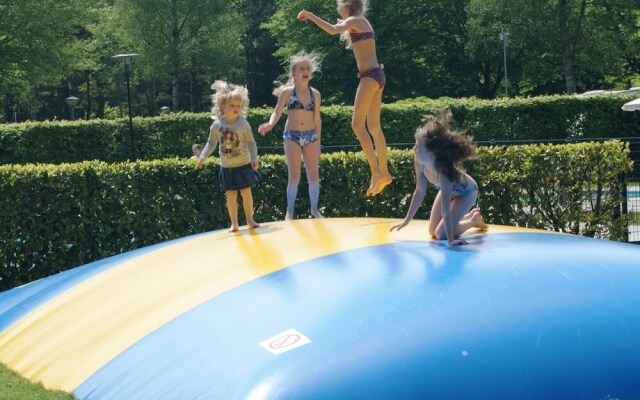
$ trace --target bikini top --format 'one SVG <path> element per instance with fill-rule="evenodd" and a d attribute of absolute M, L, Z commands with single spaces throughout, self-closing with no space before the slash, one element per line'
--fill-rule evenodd
<path fill-rule="evenodd" d="M 375 35 L 373 31 L 369 31 L 365 32 L 350 32 L 350 34 L 351 42 L 354 43 L 358 41 L 364 40 L 375 39 Z"/>
<path fill-rule="evenodd" d="M 301 102 L 297 96 L 294 85 L 291 95 L 287 104 L 287 108 L 290 110 L 300 110 L 315 111 L 315 99 L 311 87 L 309 87 L 310 99 L 309 104 L 305 105 Z"/>

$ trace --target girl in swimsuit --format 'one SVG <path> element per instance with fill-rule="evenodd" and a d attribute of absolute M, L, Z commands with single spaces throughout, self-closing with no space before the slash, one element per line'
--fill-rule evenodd
<path fill-rule="evenodd" d="M 352 128 L 360 143 L 371 170 L 371 178 L 369 187 L 366 192 L 367 196 L 374 196 L 380 193 L 393 179 L 388 170 L 386 142 L 381 126 L 380 121 L 383 89 L 386 81 L 382 65 L 378 63 L 375 44 L 375 36 L 371 25 L 364 15 L 366 8 L 366 0 L 337 0 L 338 12 L 342 18 L 335 24 L 330 24 L 307 10 L 300 11 L 297 18 L 301 21 L 310 20 L 330 35 L 340 34 L 347 44 L 347 48 L 352 48 L 357 63 L 359 83 L 354 102 L 354 113 L 352 117 Z"/>
<path fill-rule="evenodd" d="M 488 225 L 483 221 L 479 208 L 470 209 L 476 202 L 478 195 L 478 186 L 474 179 L 457 166 L 466 159 L 473 159 L 477 157 L 477 150 L 472 142 L 473 138 L 450 130 L 449 125 L 452 113 L 446 112 L 435 118 L 431 116 L 426 118 L 426 123 L 416 131 L 415 156 L 416 185 L 410 206 L 405 218 L 402 222 L 391 227 L 391 231 L 401 229 L 410 222 L 424 199 L 429 181 L 439 189 L 431 210 L 428 231 L 433 238 L 440 240 L 447 240 L 450 246 L 468 244 L 458 237 L 470 228 L 487 229 Z"/>
<path fill-rule="evenodd" d="M 319 182 L 319 163 L 321 128 L 320 105 L 321 99 L 320 92 L 309 85 L 309 81 L 320 66 L 320 56 L 316 53 L 308 53 L 301 51 L 291 58 L 288 82 L 276 88 L 273 93 L 278 97 L 278 101 L 270 117 L 269 121 L 260 125 L 257 131 L 263 136 L 273 129 L 285 108 L 287 109 L 287 118 L 283 135 L 284 143 L 284 148 L 288 172 L 287 197 L 287 209 L 285 220 L 290 220 L 294 218 L 294 209 L 301 173 L 301 157 L 304 162 L 309 188 L 308 188 L 311 206 L 311 215 L 315 218 L 323 217 L 318 209 L 318 203 L 320 187 Z"/>

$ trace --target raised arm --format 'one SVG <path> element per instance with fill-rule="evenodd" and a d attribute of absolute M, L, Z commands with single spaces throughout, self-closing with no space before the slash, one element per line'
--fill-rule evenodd
<path fill-rule="evenodd" d="M 297 19 L 301 21 L 310 20 L 314 23 L 320 28 L 331 35 L 339 34 L 352 28 L 355 22 L 354 18 L 350 17 L 344 20 L 340 20 L 337 24 L 332 24 L 318 17 L 314 14 L 306 10 L 303 10 L 299 12 Z"/>
<path fill-rule="evenodd" d="M 422 166 L 414 161 L 415 172 L 416 176 L 416 185 L 409 208 L 405 217 L 402 222 L 391 227 L 390 231 L 396 230 L 400 230 L 410 222 L 419 208 L 426 195 L 427 187 L 428 183 L 426 178 L 422 171 Z"/>

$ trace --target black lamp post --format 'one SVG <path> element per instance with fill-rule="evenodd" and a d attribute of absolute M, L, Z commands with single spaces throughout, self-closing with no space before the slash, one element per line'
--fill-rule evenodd
<path fill-rule="evenodd" d="M 68 106 L 70 110 L 70 119 L 74 121 L 75 117 L 74 111 L 79 102 L 80 99 L 76 97 L 72 96 L 69 97 L 65 99 L 65 101 Z"/>
<path fill-rule="evenodd" d="M 505 96 L 508 97 L 508 89 L 507 68 L 507 50 L 509 42 L 509 33 L 505 31 L 501 32 L 499 37 L 503 44 L 504 69 L 505 91 Z"/>
<path fill-rule="evenodd" d="M 119 58 L 123 60 L 124 64 L 124 75 L 126 80 L 127 90 L 128 115 L 129 117 L 129 127 L 130 141 L 132 160 L 136 160 L 136 153 L 132 122 L 131 105 L 130 79 L 131 71 L 132 71 L 131 64 L 131 58 L 138 55 L 134 53 L 124 53 L 113 56 L 112 58 Z"/>

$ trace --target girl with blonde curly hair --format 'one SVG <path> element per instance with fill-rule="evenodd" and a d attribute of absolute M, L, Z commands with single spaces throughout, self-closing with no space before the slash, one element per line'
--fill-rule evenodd
<path fill-rule="evenodd" d="M 239 230 L 238 215 L 238 192 L 241 194 L 247 227 L 254 228 L 260 226 L 253 220 L 253 200 L 251 187 L 259 181 L 257 146 L 249 124 L 246 119 L 249 105 L 249 95 L 246 87 L 218 80 L 213 83 L 212 88 L 216 92 L 212 97 L 212 114 L 213 122 L 209 130 L 209 138 L 199 158 L 198 168 L 202 168 L 206 158 L 219 146 L 220 162 L 220 167 L 218 176 L 221 189 L 226 192 L 226 203 L 231 222 L 230 232 L 235 232 Z"/>

